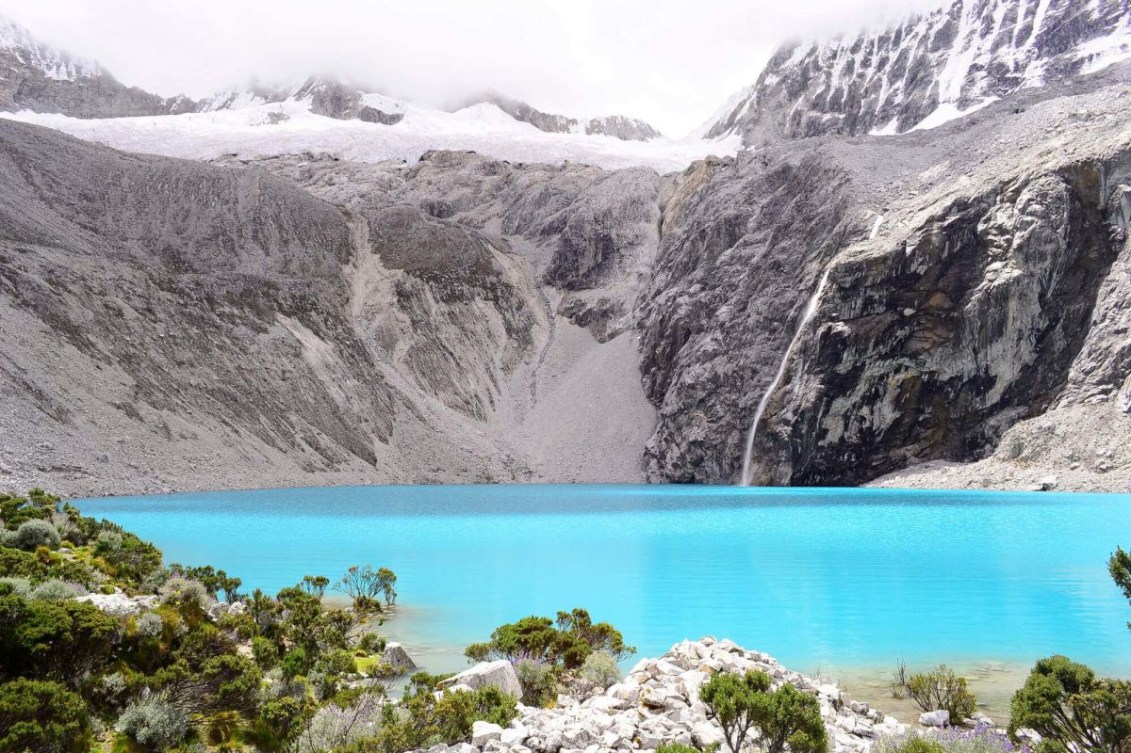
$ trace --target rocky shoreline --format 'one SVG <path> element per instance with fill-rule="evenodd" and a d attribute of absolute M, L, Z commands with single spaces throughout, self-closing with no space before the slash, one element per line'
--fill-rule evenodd
<path fill-rule="evenodd" d="M 480 721 L 475 724 L 471 743 L 430 748 L 427 753 L 504 753 L 601 753 L 651 749 L 668 742 L 703 747 L 723 740 L 719 724 L 708 718 L 707 708 L 699 698 L 699 689 L 713 673 L 759 671 L 769 674 L 775 688 L 787 683 L 818 697 L 833 753 L 868 753 L 877 739 L 907 733 L 908 726 L 866 703 L 851 699 L 834 684 L 827 684 L 785 668 L 771 656 L 741 648 L 732 641 L 706 637 L 696 641 L 683 641 L 659 658 L 640 660 L 619 683 L 584 699 L 561 695 L 553 708 L 544 709 L 519 705 L 519 716 L 507 729 Z M 472 676 L 482 676 L 487 668 L 482 664 L 454 678 L 456 688 Z M 496 672 L 498 685 L 504 688 L 510 681 Z"/>

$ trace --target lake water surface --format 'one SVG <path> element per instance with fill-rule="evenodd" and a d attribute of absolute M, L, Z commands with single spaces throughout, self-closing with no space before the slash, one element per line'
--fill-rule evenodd
<path fill-rule="evenodd" d="M 911 669 L 942 660 L 957 664 L 990 660 L 1023 664 L 1053 653 L 1064 653 L 1107 673 L 1131 677 L 1131 610 L 1106 573 L 1107 558 L 1117 545 L 1131 548 L 1131 495 L 1110 495 L 655 486 L 409 486 L 269 490 L 83 500 L 75 503 L 88 515 L 108 518 L 158 544 L 168 561 L 214 565 L 242 578 L 245 592 L 257 587 L 272 593 L 313 573 L 337 579 L 352 563 L 391 567 L 398 575 L 403 615 L 392 622 L 393 633 L 408 632 L 429 669 L 458 668 L 458 647 L 486 638 L 496 624 L 582 605 L 598 620 L 611 621 L 644 656 L 656 656 L 683 638 L 717 635 L 768 653 L 801 672 L 842 667 L 891 667 L 902 657 Z"/>

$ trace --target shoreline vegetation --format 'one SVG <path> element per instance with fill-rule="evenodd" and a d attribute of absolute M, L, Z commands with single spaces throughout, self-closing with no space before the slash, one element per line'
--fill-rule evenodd
<path fill-rule="evenodd" d="M 681 642 L 659 659 L 642 659 L 624 676 L 621 667 L 635 651 L 616 628 L 577 608 L 549 617 L 530 616 L 501 626 L 463 651 L 471 667 L 453 676 L 420 672 L 405 649 L 381 631 L 385 618 L 397 615 L 397 574 L 368 564 L 352 566 L 336 581 L 314 574 L 270 597 L 257 589 L 245 595 L 239 578 L 207 565 L 165 564 L 158 548 L 108 520 L 96 521 L 54 496 L 36 488 L 23 497 L 0 496 L 0 753 L 263 751 L 267 753 L 401 753 L 408 750 L 536 753 L 657 749 L 670 753 L 761 750 L 767 753 L 998 753 L 1128 753 L 1131 749 L 1131 682 L 1098 678 L 1090 669 L 1059 655 L 1040 660 L 1011 699 L 1007 728 L 985 715 L 966 678 L 943 666 L 922 673 L 899 667 L 887 689 L 892 703 L 914 702 L 922 729 L 910 727 L 837 686 L 787 670 L 770 657 L 712 638 Z M 1108 563 L 1114 581 L 1131 603 L 1131 556 L 1119 548 Z"/>

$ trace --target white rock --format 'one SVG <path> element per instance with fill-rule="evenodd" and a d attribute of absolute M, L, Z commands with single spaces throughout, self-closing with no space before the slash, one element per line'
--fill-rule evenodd
<path fill-rule="evenodd" d="M 503 734 L 503 729 L 498 725 L 482 721 L 475 721 L 472 726 L 472 745 L 481 747 L 492 741 L 497 741 L 501 739 Z"/>
<path fill-rule="evenodd" d="M 722 745 L 725 739 L 723 732 L 718 725 L 708 721 L 700 721 L 693 726 L 691 731 L 692 741 L 698 748 L 705 748 L 710 745 L 715 744 Z"/>
<path fill-rule="evenodd" d="M 919 723 L 924 726 L 933 727 L 946 727 L 950 725 L 950 715 L 948 710 L 937 710 L 936 711 L 926 712 L 920 715 L 919 719 Z"/>
<path fill-rule="evenodd" d="M 415 663 L 409 656 L 401 644 L 396 642 L 388 642 L 384 650 L 381 655 L 380 663 L 391 668 L 395 674 L 399 675 L 404 674 L 416 668 Z"/>
<path fill-rule="evenodd" d="M 690 670 L 679 676 L 679 687 L 681 691 L 688 700 L 693 700 L 698 699 L 700 690 L 703 684 L 707 682 L 709 676 L 705 672 L 698 670 Z"/>
<path fill-rule="evenodd" d="M 509 661 L 505 660 L 490 662 L 482 662 L 440 683 L 439 687 L 444 688 L 454 685 L 461 684 L 466 685 L 473 689 L 479 689 L 484 687 L 493 686 L 508 694 L 518 697 L 522 695 L 521 686 L 513 667 Z"/>
<path fill-rule="evenodd" d="M 158 601 L 158 596 L 144 596 L 130 597 L 120 591 L 109 594 L 93 593 L 78 597 L 76 601 L 89 603 L 105 613 L 117 617 L 126 617 L 141 613 L 156 606 Z"/>
<path fill-rule="evenodd" d="M 640 688 L 637 684 L 622 683 L 613 684 L 606 692 L 605 695 L 619 700 L 623 702 L 628 706 L 633 705 L 638 701 L 640 694 Z"/>
<path fill-rule="evenodd" d="M 970 726 L 977 728 L 996 727 L 994 720 L 981 712 L 976 712 L 965 722 Z"/>
<path fill-rule="evenodd" d="M 605 695 L 593 697 L 585 701 L 582 706 L 588 709 L 610 713 L 617 710 L 622 710 L 630 706 L 626 701 L 618 698 Z"/>

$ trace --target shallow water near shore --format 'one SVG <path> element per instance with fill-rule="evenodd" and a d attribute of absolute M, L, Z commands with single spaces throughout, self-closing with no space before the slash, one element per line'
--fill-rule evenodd
<path fill-rule="evenodd" d="M 109 518 L 159 545 L 169 561 L 214 565 L 242 578 L 245 590 L 275 591 L 313 573 L 336 579 L 349 565 L 369 563 L 397 571 L 401 605 L 384 630 L 405 643 L 426 669 L 448 671 L 465 665 L 458 648 L 486 637 L 500 622 L 580 606 L 620 628 L 642 657 L 659 655 L 680 639 L 716 635 L 773 655 L 792 669 L 843 679 L 856 694 L 883 706 L 885 676 L 902 657 L 912 672 L 939 662 L 986 673 L 984 683 L 1014 686 L 1035 659 L 1061 652 L 1110 675 L 1131 676 L 1131 611 L 1105 570 L 1108 556 L 1118 545 L 1131 546 L 1131 495 L 659 486 L 408 486 L 262 490 L 80 500 L 75 503 L 85 514 Z"/>

